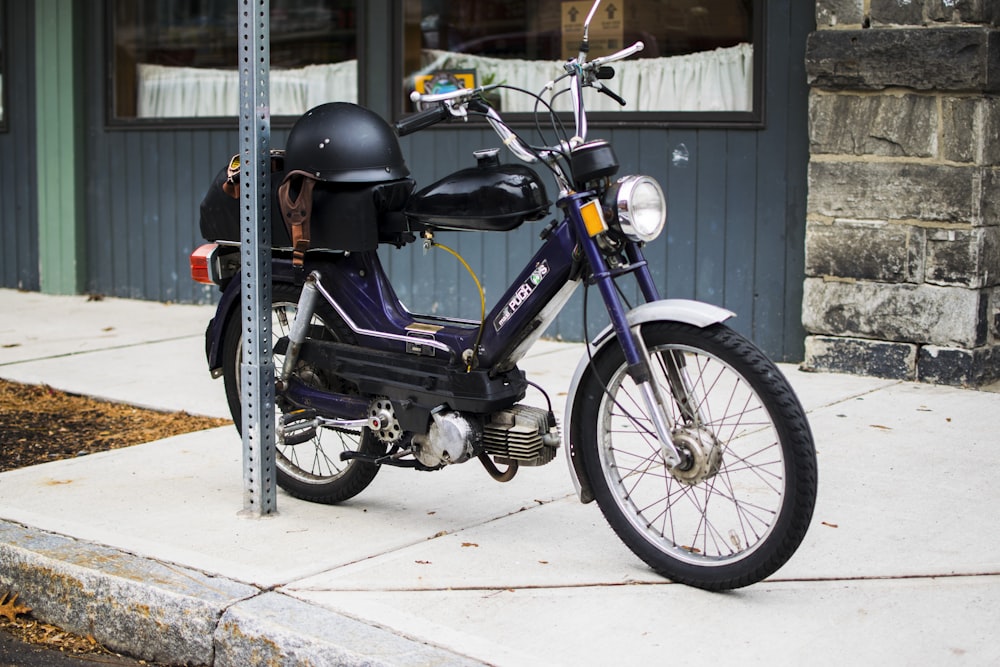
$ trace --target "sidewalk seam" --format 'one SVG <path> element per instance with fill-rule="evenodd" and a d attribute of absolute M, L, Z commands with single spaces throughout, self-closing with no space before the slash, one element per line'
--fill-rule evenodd
<path fill-rule="evenodd" d="M 108 352 L 163 343 L 202 338 L 204 334 L 191 334 L 187 335 L 160 339 L 142 341 L 94 349 L 67 352 L 7 362 L 0 362 L 0 368 L 25 364 L 98 353 Z"/>

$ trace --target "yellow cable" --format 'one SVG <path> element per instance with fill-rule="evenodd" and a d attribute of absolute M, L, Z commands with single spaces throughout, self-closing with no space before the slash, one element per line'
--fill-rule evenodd
<path fill-rule="evenodd" d="M 432 240 L 431 244 L 446 251 L 456 258 L 465 268 L 471 276 L 475 283 L 478 290 L 481 302 L 481 321 L 473 352 L 473 361 L 477 355 L 479 345 L 482 336 L 486 313 L 484 291 L 478 278 L 469 265 L 457 252 L 449 247 Z M 472 361 L 467 366 L 467 372 L 472 371 Z"/>

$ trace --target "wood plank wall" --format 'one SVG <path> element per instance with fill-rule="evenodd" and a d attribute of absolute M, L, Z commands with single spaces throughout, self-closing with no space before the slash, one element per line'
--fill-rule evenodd
<path fill-rule="evenodd" d="M 4 111 L 6 131 L 0 132 L 0 287 L 38 291 L 40 287 L 38 252 L 37 179 L 34 160 L 35 148 L 35 65 L 33 41 L 34 27 L 31 3 L 0 0 L 0 11 L 6 24 L 4 36 Z"/>
<path fill-rule="evenodd" d="M 734 327 L 755 339 L 769 354 L 784 360 L 801 359 L 803 334 L 800 323 L 805 215 L 807 146 L 806 88 L 803 70 L 805 37 L 814 25 L 814 2 L 773 1 L 767 15 L 766 128 L 759 130 L 725 129 L 619 128 L 591 131 L 612 141 L 625 171 L 647 173 L 661 180 L 670 203 L 668 232 L 649 247 L 648 254 L 657 283 L 667 296 L 702 299 L 735 310 Z M 236 129 L 139 130 L 108 127 L 104 84 L 105 60 L 103 15 L 89 18 L 88 89 L 103 91 L 87 98 L 87 290 L 116 296 L 183 302 L 208 302 L 215 298 L 211 289 L 195 285 L 188 277 L 187 254 L 199 243 L 197 207 L 208 183 L 237 147 Z M 437 251 L 425 257 L 421 248 L 382 252 L 400 295 L 413 310 L 478 318 L 479 302 L 471 280 L 450 255 Z M 488 308 L 537 246 L 541 225 L 534 224 L 504 235 L 441 234 L 440 241 L 454 247 L 477 270 L 486 287 Z M 402 140 L 408 161 L 420 186 L 472 162 L 471 149 L 498 144 L 486 129 L 429 130 Z M 567 340 L 582 339 L 582 295 L 577 295 L 548 333 Z M 589 309 L 591 334 L 603 325 L 596 300 Z M 273 146 L 283 145 L 284 133 L 275 131 Z"/>

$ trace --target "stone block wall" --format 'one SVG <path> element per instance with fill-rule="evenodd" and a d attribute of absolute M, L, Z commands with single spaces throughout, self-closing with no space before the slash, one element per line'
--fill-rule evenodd
<path fill-rule="evenodd" d="M 805 368 L 960 385 L 981 385 L 1000 379 L 1000 0 L 816 0 L 817 31 L 811 35 L 807 49 L 807 70 L 810 86 L 810 159 L 803 322 L 807 331 Z"/>

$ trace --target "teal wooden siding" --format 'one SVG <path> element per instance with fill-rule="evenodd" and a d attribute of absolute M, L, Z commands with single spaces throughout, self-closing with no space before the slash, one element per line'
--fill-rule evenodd
<path fill-rule="evenodd" d="M 669 201 L 668 229 L 647 251 L 655 279 L 665 296 L 695 298 L 727 307 L 739 314 L 732 325 L 757 341 L 769 354 L 784 360 L 801 359 L 804 334 L 800 324 L 808 150 L 804 45 L 814 23 L 814 2 L 779 0 L 769 3 L 766 31 L 766 120 L 764 129 L 592 127 L 591 137 L 603 136 L 613 142 L 624 172 L 648 173 L 662 181 Z M 109 129 L 106 117 L 104 18 L 95 12 L 88 20 L 87 176 L 86 195 L 87 290 L 111 295 L 167 301 L 208 302 L 216 297 L 211 289 L 195 285 L 188 277 L 187 255 L 199 242 L 197 208 L 206 186 L 238 145 L 236 129 Z M 412 310 L 479 318 L 479 298 L 464 269 L 447 253 L 415 247 L 381 251 L 400 296 Z M 538 246 L 542 224 L 534 223 L 508 234 L 442 234 L 437 238 L 463 255 L 484 282 L 489 307 Z M 499 144 L 493 133 L 479 127 L 434 128 L 401 140 L 419 188 L 455 169 L 473 164 L 472 149 Z M 582 340 L 582 290 L 548 333 L 567 340 Z M 368 67 L 363 89 L 377 90 L 385 68 Z M 596 299 L 589 310 L 591 334 L 604 324 Z M 286 133 L 275 131 L 273 145 L 281 146 Z"/>
<path fill-rule="evenodd" d="M 82 105 L 84 93 L 81 63 L 77 55 L 83 41 L 81 25 L 83 6 L 70 0 L 35 0 L 35 6 L 36 110 L 36 153 L 33 162 L 37 171 L 39 247 L 39 266 L 42 291 L 55 294 L 75 294 L 80 291 L 87 257 L 83 254 L 83 222 L 85 215 L 82 185 L 84 172 Z"/>

